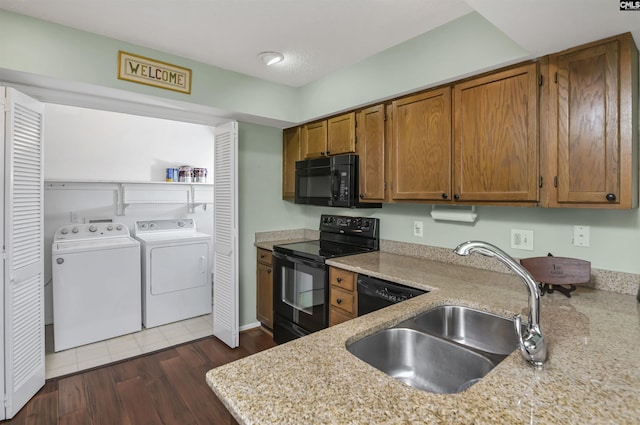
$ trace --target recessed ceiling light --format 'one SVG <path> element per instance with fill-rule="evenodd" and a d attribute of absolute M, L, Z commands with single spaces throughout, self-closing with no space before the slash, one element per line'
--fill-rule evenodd
<path fill-rule="evenodd" d="M 258 53 L 258 58 L 264 62 L 267 66 L 270 66 L 278 63 L 283 61 L 284 60 L 284 56 L 280 53 L 276 52 L 263 52 L 259 54 Z"/>

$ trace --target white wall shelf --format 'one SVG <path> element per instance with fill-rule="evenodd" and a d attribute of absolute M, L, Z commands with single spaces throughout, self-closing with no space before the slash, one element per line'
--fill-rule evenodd
<path fill-rule="evenodd" d="M 208 204 L 213 204 L 213 184 L 207 183 L 161 182 L 117 181 L 108 181 L 96 180 L 92 181 L 66 180 L 45 180 L 45 190 L 113 190 L 116 197 L 117 216 L 123 216 L 127 207 L 133 204 L 183 204 L 188 206 L 190 214 L 194 212 L 195 208 L 200 207 L 206 210 Z"/>

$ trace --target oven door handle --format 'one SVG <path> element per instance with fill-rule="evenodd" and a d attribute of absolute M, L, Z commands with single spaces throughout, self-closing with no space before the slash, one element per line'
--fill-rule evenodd
<path fill-rule="evenodd" d="M 312 268 L 319 268 L 323 266 L 322 264 L 314 261 L 291 256 L 273 251 L 273 257 L 286 261 L 292 262 L 293 263 L 305 265 Z"/>

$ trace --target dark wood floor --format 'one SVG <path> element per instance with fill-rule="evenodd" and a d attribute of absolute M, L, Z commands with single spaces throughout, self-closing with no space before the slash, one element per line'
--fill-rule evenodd
<path fill-rule="evenodd" d="M 165 425 L 226 424 L 233 423 L 228 412 L 204 381 L 206 372 L 215 367 L 274 346 L 272 336 L 260 328 L 240 333 L 240 347 L 231 349 L 215 338 L 209 338 L 167 349 L 160 352 L 66 377 L 46 381 L 45 385 L 37 394 L 12 420 L 0 421 L 2 425 L 148 425 L 161 424 Z"/>

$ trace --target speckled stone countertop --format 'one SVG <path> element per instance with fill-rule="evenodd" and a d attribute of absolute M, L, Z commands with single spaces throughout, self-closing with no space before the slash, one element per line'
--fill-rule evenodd
<path fill-rule="evenodd" d="M 533 369 L 516 350 L 480 381 L 463 392 L 455 394 L 435 394 L 412 388 L 388 376 L 350 354 L 345 348 L 345 344 L 414 316 L 437 305 L 452 304 L 469 306 L 508 317 L 520 312 L 526 317 L 527 293 L 523 283 L 514 275 L 383 252 L 376 252 L 330 260 L 331 265 L 425 289 L 431 292 L 209 371 L 206 376 L 208 384 L 240 424 L 399 424 L 403 423 L 454 424 L 638 424 L 640 420 L 640 309 L 635 296 L 581 287 L 569 299 L 556 292 L 542 297 L 541 326 L 549 345 L 549 359 L 542 370 Z"/>

